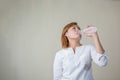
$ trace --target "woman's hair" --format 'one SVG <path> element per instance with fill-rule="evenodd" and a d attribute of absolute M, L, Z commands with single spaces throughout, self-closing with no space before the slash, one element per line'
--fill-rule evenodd
<path fill-rule="evenodd" d="M 61 38 L 62 48 L 68 48 L 69 46 L 69 41 L 67 37 L 66 35 L 65 37 L 65 35 L 69 28 L 73 26 L 73 25 L 77 25 L 77 22 L 72 22 L 68 24 L 63 28 Z M 79 27 L 78 27 L 79 29 L 81 28 Z"/>

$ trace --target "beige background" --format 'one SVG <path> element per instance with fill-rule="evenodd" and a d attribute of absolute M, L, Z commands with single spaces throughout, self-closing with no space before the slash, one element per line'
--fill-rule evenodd
<path fill-rule="evenodd" d="M 78 22 L 78 23 L 82 29 L 83 28 L 87 25 L 90 24 L 94 24 L 98 28 L 98 32 L 102 43 L 108 54 L 109 58 L 109 63 L 107 67 L 99 67 L 95 64 L 93 62 L 93 71 L 95 80 L 120 80 L 120 61 L 119 63 L 120 57 L 120 44 L 120 34 L 120 1 L 118 0 L 0 0 L 0 80 L 52 80 L 53 76 L 53 64 L 54 56 L 57 51 L 61 49 L 60 37 L 62 29 L 67 23 L 74 21 Z M 83 38 L 81 42 L 84 44 L 92 44 L 92 40 L 83 36 Z"/>

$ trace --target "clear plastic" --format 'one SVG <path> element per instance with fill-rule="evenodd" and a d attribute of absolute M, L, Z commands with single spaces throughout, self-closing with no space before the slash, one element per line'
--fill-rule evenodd
<path fill-rule="evenodd" d="M 97 28 L 93 26 L 92 27 L 88 27 L 84 29 L 80 30 L 80 34 L 86 33 L 89 34 L 93 33 L 97 31 Z"/>

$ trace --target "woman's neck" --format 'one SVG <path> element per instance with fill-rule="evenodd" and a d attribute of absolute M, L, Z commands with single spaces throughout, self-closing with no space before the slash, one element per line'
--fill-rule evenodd
<path fill-rule="evenodd" d="M 73 48 L 73 49 L 75 53 L 75 48 L 82 45 L 82 43 L 81 45 L 79 40 L 70 40 L 69 43 L 69 47 Z"/>

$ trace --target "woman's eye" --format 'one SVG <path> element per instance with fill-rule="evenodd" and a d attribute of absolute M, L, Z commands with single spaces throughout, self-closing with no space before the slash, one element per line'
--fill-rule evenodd
<path fill-rule="evenodd" d="M 75 29 L 75 27 L 72 28 Z"/>

